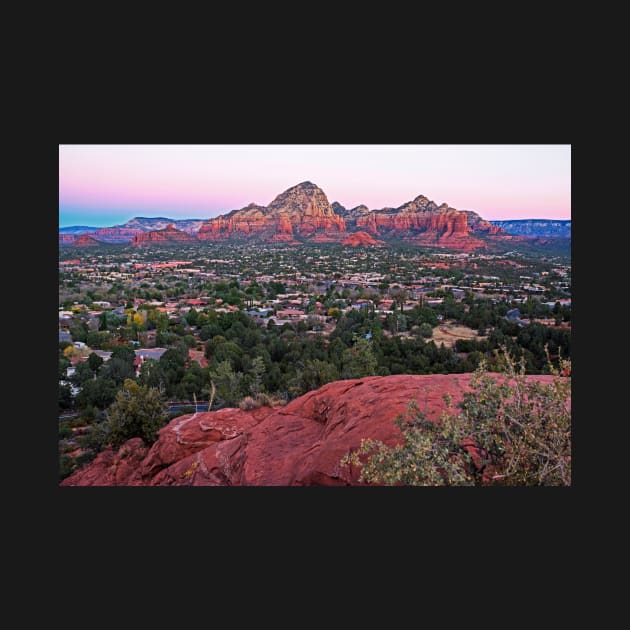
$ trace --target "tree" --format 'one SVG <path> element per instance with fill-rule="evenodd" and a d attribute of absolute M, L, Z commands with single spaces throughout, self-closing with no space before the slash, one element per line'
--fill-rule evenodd
<path fill-rule="evenodd" d="M 339 379 L 339 374 L 334 365 L 321 360 L 316 359 L 314 360 L 307 360 L 303 369 L 298 369 L 295 376 L 290 382 L 290 389 L 293 394 L 298 396 L 312 390 L 317 389 L 328 383 Z"/>
<path fill-rule="evenodd" d="M 431 325 L 425 322 L 420 325 L 419 330 L 419 334 L 424 338 L 431 338 L 433 335 L 433 329 Z"/>
<path fill-rule="evenodd" d="M 403 435 L 403 442 L 394 446 L 386 446 L 381 441 L 363 440 L 359 449 L 344 456 L 341 465 L 353 464 L 361 467 L 361 480 L 376 483 L 412 485 L 535 485 L 566 486 L 571 484 L 571 414 L 570 410 L 571 380 L 560 375 L 570 373 L 570 361 L 561 361 L 561 370 L 554 369 L 549 360 L 549 368 L 555 379 L 550 384 L 526 380 L 524 360 L 518 365 L 504 347 L 496 356 L 504 372 L 502 378 L 488 374 L 486 360 L 482 360 L 470 381 L 471 391 L 464 394 L 461 411 L 457 412 L 447 403 L 447 410 L 437 422 L 429 421 L 412 401 L 406 413 L 395 420 Z M 360 456 L 368 456 L 366 461 L 361 461 Z"/>
<path fill-rule="evenodd" d="M 225 360 L 217 364 L 216 368 L 210 371 L 210 378 L 216 389 L 217 402 L 219 406 L 228 406 L 233 407 L 237 405 L 242 396 L 240 387 L 243 375 L 240 371 L 235 373 L 229 360 Z"/>
<path fill-rule="evenodd" d="M 89 364 L 89 360 L 85 362 L 81 362 L 76 365 L 75 372 L 70 378 L 72 383 L 78 386 L 82 386 L 86 382 L 94 378 L 94 373 Z"/>
<path fill-rule="evenodd" d="M 145 386 L 141 386 L 128 378 L 124 383 L 115 400 L 106 411 L 110 442 L 115 448 L 127 440 L 136 437 L 140 437 L 148 444 L 152 444 L 157 436 L 157 431 L 167 422 L 167 415 L 166 408 L 157 390 Z"/>
<path fill-rule="evenodd" d="M 84 322 L 75 320 L 71 323 L 69 327 L 69 331 L 71 335 L 73 341 L 77 341 L 86 342 L 87 338 L 88 330 L 86 325 Z"/>
<path fill-rule="evenodd" d="M 254 396 L 258 396 L 261 391 L 262 378 L 266 371 L 265 361 L 260 356 L 256 356 L 252 362 L 252 366 L 250 369 L 250 373 L 252 377 L 252 381 L 250 385 L 250 391 Z"/>
<path fill-rule="evenodd" d="M 127 346 L 117 346 L 112 352 L 110 359 L 121 359 L 127 362 L 132 366 L 136 356 L 134 351 L 131 347 Z"/>
<path fill-rule="evenodd" d="M 185 318 L 190 326 L 194 326 L 197 324 L 198 318 L 198 312 L 192 307 Z"/>
<path fill-rule="evenodd" d="M 63 380 L 66 378 L 67 368 L 72 363 L 63 355 L 59 357 L 58 366 L 58 379 Z"/>
<path fill-rule="evenodd" d="M 87 362 L 92 371 L 92 372 L 96 373 L 100 367 L 104 362 L 102 358 L 98 355 L 94 353 L 91 353 L 88 358 Z"/>
<path fill-rule="evenodd" d="M 112 355 L 101 371 L 102 376 L 113 381 L 120 386 L 126 379 L 134 377 L 135 371 L 133 364 L 121 358 L 117 358 Z"/>
<path fill-rule="evenodd" d="M 61 385 L 60 383 L 58 390 L 58 401 L 59 409 L 62 410 L 70 409 L 72 405 L 72 395 L 70 386 L 65 384 Z"/>
<path fill-rule="evenodd" d="M 343 364 L 342 374 L 343 378 L 360 378 L 376 374 L 377 362 L 369 342 L 363 338 L 359 338 L 352 347 L 345 350 L 342 356 L 342 366 Z"/>
<path fill-rule="evenodd" d="M 109 405 L 114 399 L 116 394 L 117 388 L 116 383 L 112 380 L 104 378 L 97 378 L 83 383 L 81 390 L 77 395 L 76 400 L 77 407 L 81 409 L 86 409 L 89 407 L 96 407 L 99 409 L 103 409 Z"/>
<path fill-rule="evenodd" d="M 142 364 L 139 379 L 139 383 L 157 389 L 162 394 L 164 393 L 166 388 L 167 378 L 163 368 L 159 361 L 155 359 L 146 359 Z"/>

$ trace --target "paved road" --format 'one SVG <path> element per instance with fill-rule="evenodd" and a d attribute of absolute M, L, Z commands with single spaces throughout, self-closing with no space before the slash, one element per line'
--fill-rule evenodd
<path fill-rule="evenodd" d="M 170 412 L 179 411 L 184 407 L 195 407 L 195 403 L 191 401 L 190 402 L 180 401 L 176 401 L 178 402 L 167 403 Z M 200 412 L 207 411 L 207 406 L 209 401 L 197 401 L 197 410 Z M 59 420 L 78 417 L 79 413 L 77 412 L 68 413 L 59 415 Z"/>

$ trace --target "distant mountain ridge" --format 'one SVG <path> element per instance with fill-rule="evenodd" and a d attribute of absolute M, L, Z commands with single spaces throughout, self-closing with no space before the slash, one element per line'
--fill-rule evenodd
<path fill-rule="evenodd" d="M 510 241 L 521 242 L 528 240 L 535 244 L 538 234 L 529 233 L 523 226 L 520 234 L 509 233 L 500 223 L 513 224 L 518 222 L 489 222 L 473 211 L 456 209 L 443 202 L 440 206 L 422 194 L 396 208 L 390 207 L 373 210 L 362 204 L 348 210 L 337 202 L 330 203 L 323 190 L 310 181 L 304 181 L 282 192 L 267 207 L 253 203 L 206 220 L 194 219 L 174 220 L 163 217 L 136 217 L 120 225 L 84 233 L 97 241 L 108 243 L 132 243 L 136 245 L 191 243 L 199 241 L 281 243 L 296 245 L 303 243 L 346 243 L 355 246 L 383 245 L 390 241 L 462 251 L 493 249 Z M 72 244 L 75 236 L 60 231 L 59 245 Z M 541 221 L 531 220 L 530 231 Z"/>
<path fill-rule="evenodd" d="M 66 226 L 68 227 L 59 228 L 59 234 L 64 234 L 77 235 L 98 230 L 99 228 L 95 227 L 85 226 Z"/>
<path fill-rule="evenodd" d="M 532 238 L 571 238 L 571 220 L 526 219 L 518 220 L 497 220 L 489 222 L 501 228 L 510 234 Z"/>
<path fill-rule="evenodd" d="M 104 243 L 118 244 L 132 242 L 137 235 L 166 229 L 169 225 L 190 235 L 195 235 L 203 223 L 204 219 L 185 219 L 179 220 L 162 217 L 135 217 L 123 224 L 107 227 L 72 226 L 59 229 L 59 245 L 71 245 L 79 234 L 87 234 L 98 241 Z"/>

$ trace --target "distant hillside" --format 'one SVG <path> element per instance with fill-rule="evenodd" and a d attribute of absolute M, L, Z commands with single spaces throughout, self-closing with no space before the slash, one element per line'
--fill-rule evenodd
<path fill-rule="evenodd" d="M 190 234 L 196 233 L 204 222 L 204 219 L 190 219 L 178 220 L 162 217 L 153 217 L 149 218 L 141 217 L 136 217 L 123 224 L 115 227 L 138 230 L 142 232 L 161 230 L 172 224 L 177 229 Z"/>
<path fill-rule="evenodd" d="M 93 232 L 100 228 L 95 227 L 85 226 L 71 226 L 67 227 L 59 228 L 59 234 L 70 234 L 77 235 L 89 232 Z"/>
<path fill-rule="evenodd" d="M 163 217 L 135 217 L 123 224 L 107 227 L 72 226 L 59 229 L 59 242 L 61 246 L 70 244 L 74 241 L 73 236 L 88 234 L 93 238 L 102 243 L 131 243 L 135 236 L 145 233 L 164 230 L 170 225 L 190 235 L 195 235 L 205 220 L 200 219 L 190 219 L 176 220 Z"/>
<path fill-rule="evenodd" d="M 571 220 L 523 219 L 525 220 L 515 220 L 489 221 L 494 225 L 499 227 L 509 234 L 531 238 L 571 238 Z"/>

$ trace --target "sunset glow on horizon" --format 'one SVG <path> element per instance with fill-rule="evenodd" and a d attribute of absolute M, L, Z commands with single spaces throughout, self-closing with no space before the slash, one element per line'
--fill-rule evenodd
<path fill-rule="evenodd" d="M 78 225 L 100 227 L 123 223 L 136 216 L 205 219 L 254 203 L 265 206 L 286 189 L 307 180 L 319 185 L 331 202 L 337 201 L 349 209 L 363 203 L 371 209 L 399 206 L 422 194 L 439 204 L 446 203 L 459 210 L 473 210 L 486 219 L 571 219 L 571 145 L 59 145 L 59 227 Z"/>

